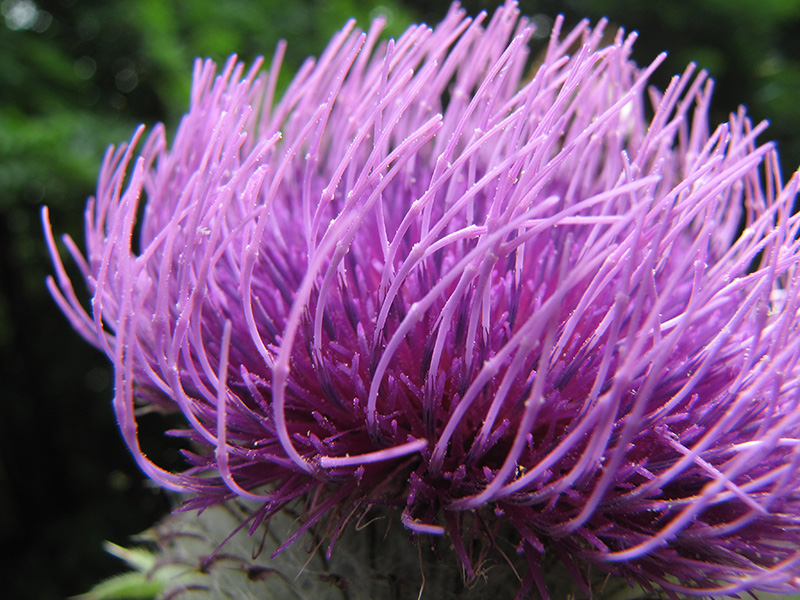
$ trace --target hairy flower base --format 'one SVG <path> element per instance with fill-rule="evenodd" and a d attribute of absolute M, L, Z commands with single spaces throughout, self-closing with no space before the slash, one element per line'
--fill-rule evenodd
<path fill-rule="evenodd" d="M 243 500 L 233 500 L 209 508 L 198 515 L 193 512 L 177 512 L 136 538 L 145 544 L 133 551 L 146 552 L 147 560 L 128 560 L 141 571 L 138 585 L 131 586 L 131 577 L 125 580 L 126 589 L 152 589 L 155 581 L 159 597 L 175 600 L 281 599 L 336 600 L 414 599 L 479 600 L 487 597 L 512 598 L 521 582 L 514 569 L 524 568 L 509 537 L 503 536 L 495 553 L 482 561 L 474 578 L 465 583 L 463 568 L 441 536 L 413 536 L 393 518 L 390 511 L 374 507 L 358 517 L 357 526 L 347 530 L 337 542 L 337 551 L 328 557 L 324 551 L 326 534 L 324 524 L 318 524 L 299 540 L 280 553 L 272 555 L 302 519 L 302 505 L 280 512 L 250 535 L 247 526 L 255 506 Z M 622 580 L 610 579 L 604 574 L 588 570 L 582 578 L 590 583 L 594 596 L 608 600 L 642 600 L 646 593 Z M 557 598 L 584 597 L 581 587 L 560 563 L 551 558 L 543 567 L 550 592 Z M 78 599 L 93 600 L 103 597 L 100 592 L 113 589 L 112 580 Z M 124 549 L 112 547 L 113 554 L 126 558 Z"/>
<path fill-rule="evenodd" d="M 482 561 L 474 578 L 465 582 L 463 567 L 440 536 L 411 536 L 386 510 L 373 508 L 358 517 L 358 525 L 345 532 L 337 542 L 337 551 L 330 556 L 324 553 L 326 532 L 323 523 L 311 528 L 298 542 L 273 555 L 302 519 L 302 505 L 279 512 L 269 521 L 250 534 L 247 525 L 256 506 L 240 499 L 218 504 L 200 513 L 176 512 L 136 537 L 138 546 L 126 549 L 109 543 L 106 549 L 138 571 L 115 576 L 75 600 L 100 600 L 125 595 L 145 598 L 155 596 L 171 600 L 254 600 L 292 598 L 304 600 L 341 600 L 410 599 L 477 600 L 512 597 L 521 582 L 515 569 L 524 568 L 509 536 L 503 535 L 495 552 Z M 589 595 L 556 558 L 549 557 L 542 566 L 545 582 L 552 597 L 561 599 L 654 600 L 662 595 L 648 594 L 638 586 L 587 567 L 581 575 L 581 581 L 589 582 Z M 798 600 L 800 596 L 759 593 L 758 600 Z M 715 596 L 716 600 L 736 600 L 728 596 Z"/>
<path fill-rule="evenodd" d="M 339 520 L 329 534 L 335 543 L 358 511 L 371 504 L 402 507 L 402 523 L 413 532 L 447 535 L 470 580 L 501 529 L 511 526 L 528 567 L 522 587 L 548 594 L 541 563 L 555 556 L 580 580 L 586 564 L 671 593 L 720 594 L 746 590 L 791 591 L 800 588 L 800 293 L 798 217 L 792 214 L 799 178 L 783 186 L 773 146 L 755 143 L 764 125 L 752 126 L 742 110 L 712 132 L 706 118 L 712 83 L 691 66 L 662 93 L 645 87 L 660 58 L 642 71 L 629 58 L 634 38 L 619 31 L 612 45 L 602 47 L 604 27 L 582 24 L 562 38 L 559 20 L 533 78 L 527 78 L 529 28 L 510 1 L 490 18 L 467 19 L 456 5 L 437 28 L 413 27 L 398 39 L 379 44 L 379 20 L 365 34 L 348 24 L 317 62 L 307 61 L 277 104 L 273 96 L 283 45 L 265 76 L 230 59 L 218 76 L 212 62 L 197 62 L 190 108 L 169 148 L 162 126 L 156 127 L 133 158 L 142 130 L 126 145 L 109 151 L 86 215 L 86 257 L 65 238 L 92 294 L 91 315 L 78 302 L 47 227 L 58 279 L 49 288 L 78 331 L 104 351 L 115 364 L 115 408 L 123 435 L 143 470 L 167 489 L 195 493 L 188 506 L 202 508 L 237 497 L 258 503 L 254 528 L 297 498 L 308 501 L 303 523 L 283 547 L 332 513 Z M 135 402 L 183 413 L 189 470 L 173 474 L 153 464 L 139 448 Z"/>

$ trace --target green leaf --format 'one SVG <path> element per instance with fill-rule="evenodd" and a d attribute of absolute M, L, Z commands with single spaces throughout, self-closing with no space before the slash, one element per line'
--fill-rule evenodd
<path fill-rule="evenodd" d="M 88 592 L 74 598 L 74 600 L 142 600 L 156 598 L 164 588 L 164 582 L 158 579 L 154 579 L 142 572 L 131 572 L 112 577 L 97 585 Z"/>
<path fill-rule="evenodd" d="M 155 567 L 157 555 L 143 548 L 126 548 L 110 542 L 105 542 L 104 549 L 110 554 L 124 561 L 132 568 L 141 573 L 147 573 L 152 571 Z"/>

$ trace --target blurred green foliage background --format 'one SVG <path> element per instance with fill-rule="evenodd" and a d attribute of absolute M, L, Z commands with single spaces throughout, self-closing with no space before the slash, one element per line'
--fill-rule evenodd
<path fill-rule="evenodd" d="M 388 15 L 388 34 L 397 34 L 413 21 L 437 22 L 447 10 L 447 0 L 335 0 L 229 0 L 0 0 L 0 546 L 7 556 L 0 564 L 3 598 L 57 599 L 86 591 L 93 583 L 120 570 L 121 565 L 101 550 L 104 539 L 124 544 L 168 510 L 166 498 L 141 479 L 116 430 L 110 405 L 110 371 L 104 357 L 84 343 L 70 328 L 44 289 L 44 277 L 51 272 L 41 232 L 40 208 L 49 205 L 55 230 L 69 233 L 81 243 L 83 205 L 91 193 L 105 146 L 128 139 L 136 124 L 163 121 L 171 132 L 187 106 L 192 58 L 209 56 L 221 62 L 234 51 L 248 62 L 261 53 L 269 58 L 279 38 L 289 41 L 283 76 L 284 84 L 306 56 L 319 54 L 334 31 L 353 15 L 364 25 L 377 13 Z M 583 17 L 609 17 L 613 24 L 640 31 L 635 58 L 643 65 L 667 48 L 671 54 L 654 81 L 662 87 L 692 59 L 709 70 L 717 82 L 713 118 L 718 122 L 743 103 L 754 120 L 771 119 L 768 136 L 778 141 L 786 176 L 800 164 L 800 0 L 562 0 L 522 1 L 523 12 L 534 17 L 546 33 L 554 15 L 564 13 L 569 27 Z M 151 450 L 167 461 L 176 460 L 174 448 L 156 446 L 161 438 L 154 437 Z M 471 15 L 496 4 L 467 0 Z"/>

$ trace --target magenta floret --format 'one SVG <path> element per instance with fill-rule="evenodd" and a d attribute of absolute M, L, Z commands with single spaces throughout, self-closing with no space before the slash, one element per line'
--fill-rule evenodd
<path fill-rule="evenodd" d="M 467 573 L 473 573 L 473 546 L 463 539 L 470 518 L 513 524 L 531 568 L 526 584 L 541 581 L 537 568 L 543 553 L 554 552 L 568 563 L 590 564 L 675 593 L 709 594 L 747 590 L 800 590 L 800 353 L 798 217 L 792 214 L 799 178 L 783 184 L 774 147 L 755 141 L 765 125 L 752 126 L 742 110 L 712 131 L 706 122 L 712 82 L 691 66 L 662 93 L 645 86 L 661 58 L 642 70 L 629 59 L 635 36 L 619 32 L 611 45 L 603 46 L 604 25 L 581 25 L 563 37 L 558 20 L 540 65 L 530 72 L 527 25 L 510 2 L 491 18 L 468 19 L 456 5 L 438 27 L 414 26 L 396 40 L 379 42 L 380 20 L 364 34 L 349 23 L 318 60 L 305 63 L 279 102 L 273 98 L 283 45 L 266 75 L 230 59 L 218 76 L 212 62 L 196 62 L 190 107 L 170 147 L 158 125 L 135 152 L 143 132 L 105 156 L 95 197 L 86 208 L 86 255 L 64 239 L 92 294 L 91 312 L 80 305 L 46 225 L 57 274 L 48 287 L 77 330 L 110 357 L 115 367 L 115 410 L 125 440 L 143 471 L 166 488 L 196 495 L 190 506 L 202 507 L 237 496 L 261 502 L 260 521 L 298 497 L 311 498 L 302 531 L 324 517 L 374 503 L 402 506 L 402 523 L 415 532 L 449 535 Z M 167 472 L 144 456 L 137 437 L 136 402 L 183 413 L 194 449 L 185 472 Z"/>

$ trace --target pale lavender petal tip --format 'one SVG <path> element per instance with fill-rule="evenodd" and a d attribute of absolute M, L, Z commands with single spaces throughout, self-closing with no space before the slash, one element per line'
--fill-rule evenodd
<path fill-rule="evenodd" d="M 435 29 L 417 25 L 390 42 L 379 42 L 380 22 L 365 33 L 348 24 L 316 62 L 306 62 L 279 101 L 274 94 L 283 45 L 267 71 L 230 59 L 219 72 L 211 61 L 195 63 L 191 105 L 170 145 L 161 126 L 106 154 L 94 199 L 86 206 L 86 252 L 66 240 L 92 295 L 91 308 L 80 305 L 43 214 L 57 274 L 48 287 L 77 330 L 109 355 L 115 366 L 115 410 L 124 437 L 144 472 L 168 489 L 193 492 L 197 508 L 238 496 L 263 503 L 262 520 L 299 496 L 310 498 L 304 529 L 318 520 L 373 503 L 397 505 L 410 531 L 449 535 L 467 573 L 474 573 L 473 520 L 511 523 L 531 567 L 522 587 L 539 585 L 542 554 L 551 553 L 674 593 L 709 595 L 753 590 L 800 591 L 800 276 L 799 217 L 793 214 L 798 175 L 783 184 L 774 147 L 755 141 L 762 129 L 740 112 L 713 130 L 706 121 L 712 82 L 691 66 L 663 92 L 646 88 L 648 77 L 662 59 L 641 70 L 629 58 L 634 38 L 620 33 L 605 47 L 603 25 L 560 32 L 560 19 L 534 72 L 526 43 L 531 31 L 510 2 L 491 17 L 468 18 L 456 5 Z M 174 474 L 150 462 L 139 446 L 135 402 L 182 412 L 192 444 L 189 470 Z"/>

